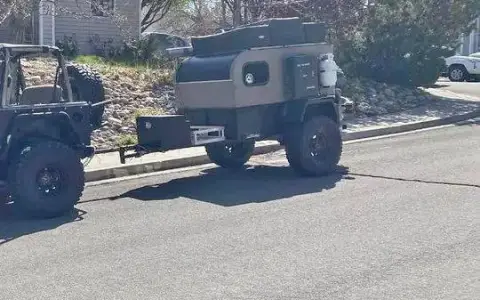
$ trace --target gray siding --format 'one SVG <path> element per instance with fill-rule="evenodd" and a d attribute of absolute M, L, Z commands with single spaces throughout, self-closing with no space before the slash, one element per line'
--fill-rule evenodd
<path fill-rule="evenodd" d="M 55 36 L 56 40 L 61 40 L 65 36 L 74 36 L 78 44 L 82 54 L 91 54 L 94 50 L 90 42 L 93 36 L 97 35 L 102 42 L 112 39 L 118 43 L 126 39 L 133 38 L 138 38 L 140 33 L 140 0 L 114 0 L 114 17 L 108 17 L 94 16 L 89 4 L 83 1 L 67 0 L 61 0 L 56 9 L 57 13 L 55 20 Z"/>
<path fill-rule="evenodd" d="M 55 45 L 55 42 L 53 34 L 52 29 L 54 25 L 54 17 L 49 15 L 45 15 L 44 17 L 43 15 L 43 44 L 48 45 Z"/>
<path fill-rule="evenodd" d="M 469 34 L 464 34 L 463 38 L 461 38 L 460 43 L 461 41 L 462 45 L 458 50 L 458 54 L 463 55 L 468 55 L 475 52 L 479 52 L 480 50 L 480 17 L 475 20 L 476 28 Z M 472 35 L 473 39 L 470 39 Z"/>
<path fill-rule="evenodd" d="M 11 40 L 12 38 L 10 32 L 11 32 L 7 25 L 3 25 L 1 26 L 0 27 L 0 43 L 6 43 L 15 42 Z"/>

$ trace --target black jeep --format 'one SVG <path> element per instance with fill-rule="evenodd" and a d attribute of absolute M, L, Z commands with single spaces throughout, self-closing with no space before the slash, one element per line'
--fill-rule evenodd
<path fill-rule="evenodd" d="M 6 201 L 12 203 L 16 210 L 29 216 L 47 218 L 60 216 L 73 208 L 83 193 L 85 182 L 82 160 L 95 154 L 90 142 L 92 131 L 101 126 L 105 103 L 103 83 L 99 75 L 83 66 L 68 65 L 58 48 L 49 46 L 0 44 L 0 178 L 6 190 Z M 28 86 L 23 65 L 31 59 L 55 59 L 55 75 L 53 84 Z"/>

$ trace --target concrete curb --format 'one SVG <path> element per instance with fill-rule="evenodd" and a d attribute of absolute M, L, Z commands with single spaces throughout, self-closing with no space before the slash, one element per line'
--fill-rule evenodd
<path fill-rule="evenodd" d="M 91 182 L 117 178 L 128 176 L 157 172 L 172 169 L 189 167 L 212 163 L 206 155 L 198 155 L 194 156 L 162 161 L 142 163 L 131 165 L 123 165 L 109 168 L 87 171 L 85 175 L 87 182 Z M 426 121 L 397 126 L 388 127 L 343 134 L 343 140 L 348 141 L 399 133 L 456 123 L 480 116 L 480 109 L 469 113 Z M 284 148 L 278 142 L 272 142 L 272 144 L 263 145 L 255 147 L 254 155 L 259 155 L 277 151 Z"/>

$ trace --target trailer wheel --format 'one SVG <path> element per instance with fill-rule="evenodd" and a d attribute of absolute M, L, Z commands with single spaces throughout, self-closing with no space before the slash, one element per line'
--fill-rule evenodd
<path fill-rule="evenodd" d="M 233 169 L 240 168 L 248 161 L 253 154 L 255 146 L 255 140 L 249 140 L 236 143 L 217 143 L 206 145 L 206 151 L 209 158 L 212 162 L 220 166 L 220 167 Z"/>
<path fill-rule="evenodd" d="M 52 218 L 61 216 L 73 209 L 74 205 L 79 201 L 84 189 L 85 179 L 83 166 L 79 157 L 75 151 L 69 147 L 61 143 L 52 141 L 43 141 L 25 148 L 15 159 L 10 166 L 9 171 L 8 185 L 15 209 L 22 214 L 36 218 Z"/>
<path fill-rule="evenodd" d="M 340 130 L 337 123 L 331 119 L 325 116 L 318 116 L 310 119 L 303 124 L 296 125 L 286 133 L 286 147 L 285 145 L 287 159 L 291 167 L 298 173 L 305 176 L 320 176 L 327 175 L 334 171 L 340 160 L 342 149 L 342 139 Z"/>

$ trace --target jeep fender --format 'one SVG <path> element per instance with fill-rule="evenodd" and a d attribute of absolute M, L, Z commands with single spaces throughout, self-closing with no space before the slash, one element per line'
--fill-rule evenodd
<path fill-rule="evenodd" d="M 335 122 L 339 122 L 339 105 L 337 102 L 337 97 L 330 97 L 309 99 L 289 101 L 285 104 L 283 112 L 283 119 L 284 123 L 301 123 L 307 120 L 313 116 L 323 115 L 332 118 Z"/>
<path fill-rule="evenodd" d="M 81 137 L 77 132 L 70 117 L 67 113 L 62 111 L 63 112 L 51 112 L 39 113 L 21 114 L 14 118 L 9 130 L 10 134 L 7 143 L 7 149 L 3 154 L 7 153 L 10 154 L 15 151 L 36 139 L 47 139 L 59 141 L 73 147 L 77 145 L 81 144 Z"/>

